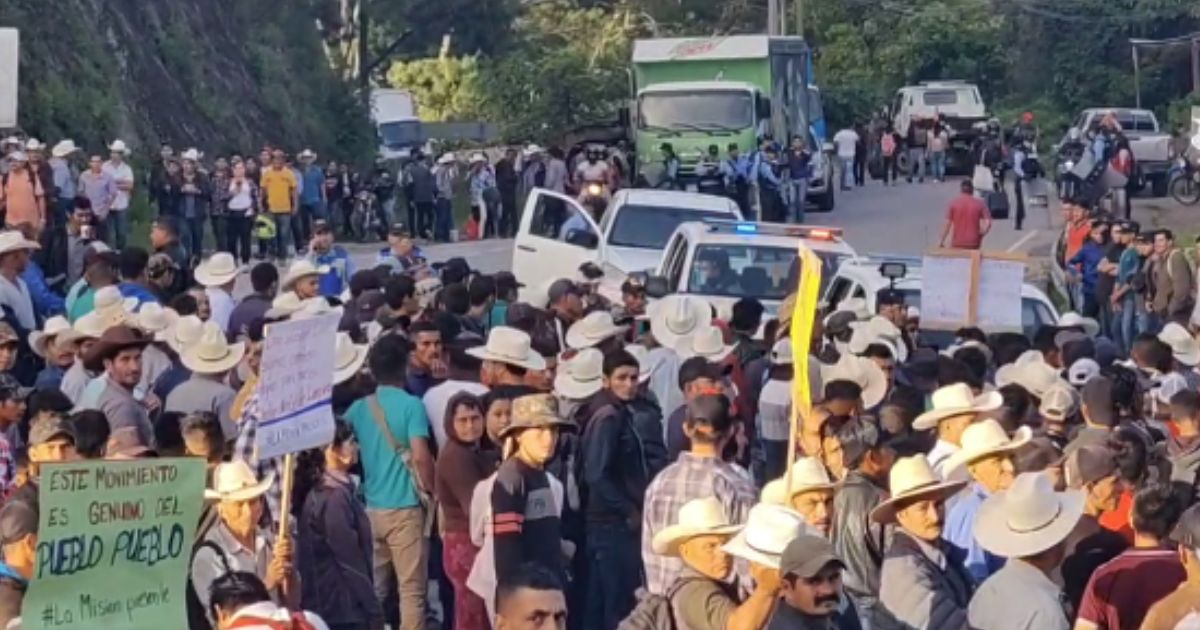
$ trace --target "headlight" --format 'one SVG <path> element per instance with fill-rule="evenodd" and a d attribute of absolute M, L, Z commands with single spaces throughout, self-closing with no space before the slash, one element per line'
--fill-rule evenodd
<path fill-rule="evenodd" d="M 1075 166 L 1075 162 L 1071 160 L 1069 160 L 1064 163 L 1065 170 L 1073 170 L 1074 166 Z"/>
<path fill-rule="evenodd" d="M 603 190 L 600 184 L 592 183 L 587 186 L 587 194 L 595 196 L 600 196 Z"/>

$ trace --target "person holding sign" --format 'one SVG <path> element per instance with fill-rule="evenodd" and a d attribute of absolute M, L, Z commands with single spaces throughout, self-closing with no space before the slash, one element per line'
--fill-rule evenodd
<path fill-rule="evenodd" d="M 980 249 L 983 239 L 990 230 L 992 225 L 990 214 L 985 204 L 974 195 L 974 187 L 971 180 L 964 180 L 960 186 L 960 194 L 950 203 L 946 217 L 946 222 L 939 240 L 939 247 L 945 247 L 947 236 L 951 237 L 950 247 L 958 249 Z"/>

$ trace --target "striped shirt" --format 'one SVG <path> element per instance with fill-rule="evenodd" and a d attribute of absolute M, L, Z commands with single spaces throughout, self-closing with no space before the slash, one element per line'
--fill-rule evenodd
<path fill-rule="evenodd" d="M 676 461 L 661 471 L 649 485 L 645 494 L 641 545 L 648 592 L 664 595 L 684 568 L 681 558 L 660 556 L 654 552 L 651 542 L 656 533 L 677 522 L 678 510 L 687 502 L 699 498 L 715 497 L 721 502 L 731 523 L 743 523 L 750 508 L 757 500 L 757 494 L 748 474 L 744 470 L 716 458 L 702 457 L 684 451 Z"/>

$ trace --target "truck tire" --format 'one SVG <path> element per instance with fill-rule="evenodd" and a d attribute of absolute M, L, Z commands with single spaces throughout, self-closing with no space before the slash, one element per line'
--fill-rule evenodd
<path fill-rule="evenodd" d="M 896 166 L 899 174 L 907 176 L 910 172 L 907 152 L 897 148 L 895 156 Z"/>
<path fill-rule="evenodd" d="M 1160 198 L 1168 195 L 1169 181 L 1166 174 L 1158 174 L 1150 178 L 1152 196 Z"/>
<path fill-rule="evenodd" d="M 816 205 L 819 212 L 827 213 L 833 211 L 835 204 L 835 195 L 834 191 L 835 183 L 831 180 L 827 186 L 827 192 L 816 199 Z"/>

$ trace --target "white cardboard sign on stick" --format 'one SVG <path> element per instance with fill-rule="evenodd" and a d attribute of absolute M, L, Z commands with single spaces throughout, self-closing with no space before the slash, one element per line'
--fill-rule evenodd
<path fill-rule="evenodd" d="M 976 325 L 987 332 L 1020 332 L 1022 328 L 1022 302 L 1021 291 L 1024 279 L 1025 265 L 1024 261 L 993 258 L 984 256 L 980 264 Z"/>
<path fill-rule="evenodd" d="M 260 417 L 256 438 L 259 459 L 270 458 L 322 446 L 333 440 L 334 426 L 331 399 L 338 315 L 329 315 L 318 318 L 306 319 L 271 324 L 266 329 L 258 390 Z"/>

